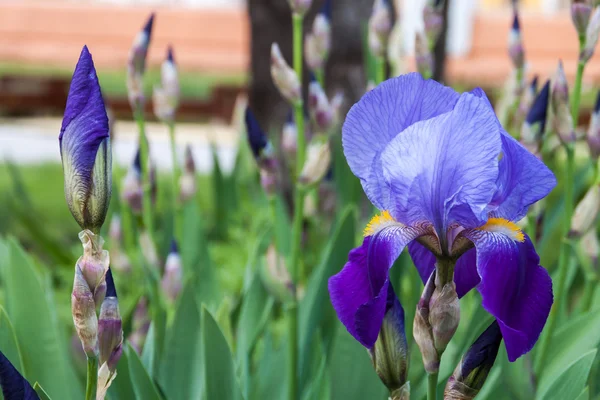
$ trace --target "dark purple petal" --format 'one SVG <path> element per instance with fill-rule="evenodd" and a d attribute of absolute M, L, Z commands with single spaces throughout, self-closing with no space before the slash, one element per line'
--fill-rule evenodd
<path fill-rule="evenodd" d="M 268 140 L 266 135 L 262 129 L 258 121 L 250 109 L 251 108 L 247 108 L 245 114 L 245 121 L 247 133 L 247 138 L 255 158 L 259 158 L 264 150 L 268 145 Z"/>
<path fill-rule="evenodd" d="M 521 243 L 502 233 L 473 230 L 465 234 L 475 244 L 477 256 L 477 269 L 481 278 L 478 288 L 482 296 L 482 306 L 497 319 L 504 338 L 509 360 L 513 361 L 533 348 L 545 324 L 553 302 L 552 281 L 546 270 L 539 265 L 539 258 L 529 238 L 525 236 L 525 240 Z"/>
<path fill-rule="evenodd" d="M 340 320 L 346 327 L 349 333 L 365 347 L 371 348 L 377 339 L 381 325 L 387 309 L 389 281 L 389 270 L 406 245 L 422 232 L 412 228 L 392 227 L 384 229 L 372 236 L 365 237 L 361 246 L 354 249 L 350 252 L 348 261 L 340 272 L 329 279 L 328 286 L 332 304 Z"/>
<path fill-rule="evenodd" d="M 2 391 L 5 400 L 39 400 L 39 397 L 29 383 L 16 369 L 0 350 L 0 384 Z"/>
<path fill-rule="evenodd" d="M 117 297 L 116 287 L 115 286 L 112 274 L 112 270 L 113 269 L 109 268 L 105 276 L 106 284 L 106 292 L 105 296 L 108 297 Z"/>
<path fill-rule="evenodd" d="M 453 111 L 412 125 L 393 139 L 381 154 L 381 160 L 385 181 L 392 191 L 393 204 L 389 211 L 395 219 L 409 226 L 426 221 L 433 224 L 440 237 L 446 234 L 447 228 L 454 223 L 467 227 L 477 227 L 486 222 L 488 205 L 494 192 L 498 175 L 498 156 L 501 150 L 501 130 L 493 110 L 486 99 L 466 93 L 461 96 Z"/>
<path fill-rule="evenodd" d="M 174 56 L 173 48 L 170 44 L 167 49 L 167 60 L 172 63 L 174 64 L 175 63 Z"/>
<path fill-rule="evenodd" d="M 342 129 L 342 138 L 345 156 L 352 171 L 360 180 L 365 192 L 373 204 L 380 209 L 388 209 L 390 193 L 389 189 L 383 180 L 380 156 L 390 141 L 408 127 L 416 122 L 434 117 L 452 110 L 460 96 L 455 91 L 432 80 L 424 80 L 419 73 L 411 73 L 386 81 L 363 96 L 361 100 L 352 107 L 347 116 Z"/>
<path fill-rule="evenodd" d="M 481 280 L 477 271 L 476 264 L 476 257 L 475 248 L 469 250 L 459 258 L 455 266 L 454 281 L 456 285 L 457 295 L 461 298 L 472 289 L 477 286 Z M 423 282 L 425 283 L 435 268 L 436 257 L 428 249 L 416 241 L 412 241 L 408 246 L 409 252 Z"/>
<path fill-rule="evenodd" d="M 544 134 L 547 120 L 547 115 L 550 93 L 550 80 L 548 80 L 538 94 L 533 103 L 526 118 L 527 123 L 532 126 L 536 124 L 540 124 L 540 128 L 539 130 L 540 134 Z"/>

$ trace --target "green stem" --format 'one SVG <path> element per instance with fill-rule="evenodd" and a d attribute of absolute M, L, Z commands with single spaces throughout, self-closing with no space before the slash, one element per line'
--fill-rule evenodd
<path fill-rule="evenodd" d="M 572 96 L 572 116 L 574 128 L 578 125 L 579 112 L 581 96 L 583 75 L 584 74 L 585 62 L 580 60 L 578 63 L 576 78 Z M 583 52 L 586 46 L 586 38 L 584 34 L 579 37 L 579 55 Z"/>
<path fill-rule="evenodd" d="M 95 400 L 97 392 L 98 367 L 98 362 L 97 357 L 93 356 L 87 356 L 87 380 L 86 389 L 85 400 Z"/>
<path fill-rule="evenodd" d="M 173 168 L 172 191 L 172 205 L 174 217 L 174 235 L 178 241 L 182 241 L 182 220 L 181 205 L 179 201 L 178 191 L 178 186 L 181 175 L 181 169 L 177 157 L 177 151 L 175 137 L 175 123 L 171 121 L 168 125 L 171 150 L 172 156 Z"/>
<path fill-rule="evenodd" d="M 377 86 L 385 80 L 386 72 L 385 58 L 383 57 L 376 57 L 376 77 L 375 75 L 376 83 Z"/>
<path fill-rule="evenodd" d="M 295 400 L 298 395 L 297 368 L 298 351 L 297 340 L 298 315 L 296 294 L 294 291 L 288 313 L 288 370 L 289 376 L 288 399 Z M 298 272 L 301 261 L 301 243 L 303 226 L 304 190 L 296 182 L 295 195 L 293 229 L 290 269 L 290 276 L 295 288 L 298 283 Z M 303 15 L 293 13 L 293 59 L 294 69 L 301 83 L 303 79 Z M 304 124 L 303 101 L 301 100 L 294 104 L 295 112 L 295 120 L 297 128 L 297 151 L 295 177 L 299 177 L 304 165 L 306 148 L 306 142 Z"/>
<path fill-rule="evenodd" d="M 567 161 L 564 185 L 565 189 L 565 201 L 563 211 L 563 238 L 560 251 L 558 271 L 558 276 L 556 280 L 555 300 L 546 324 L 545 333 L 541 340 L 539 350 L 539 355 L 536 367 L 539 376 L 541 376 L 542 371 L 545 366 L 546 359 L 548 351 L 556 325 L 558 314 L 562 307 L 566 293 L 565 292 L 566 288 L 565 284 L 570 260 L 570 246 L 566 237 L 569 231 L 573 212 L 574 172 L 574 162 L 575 150 L 573 144 L 569 144 L 565 146 L 567 157 Z"/>
<path fill-rule="evenodd" d="M 436 400 L 437 398 L 437 389 L 438 373 L 431 373 L 433 374 L 428 374 L 428 389 L 427 400 Z"/>
<path fill-rule="evenodd" d="M 320 68 L 316 70 L 315 69 L 314 73 L 317 80 L 320 86 L 324 89 L 325 89 L 325 81 L 324 72 L 323 68 Z"/>
<path fill-rule="evenodd" d="M 523 68 L 517 68 L 516 73 L 516 86 L 518 90 L 512 103 L 510 107 L 503 116 L 502 126 L 506 128 L 504 129 L 510 130 L 510 125 L 513 121 L 521 99 L 522 90 L 524 89 L 523 80 L 523 76 L 524 72 Z M 515 127 L 517 135 L 520 136 L 520 127 Z M 522 86 L 520 90 L 518 86 Z"/>
<path fill-rule="evenodd" d="M 139 109 L 135 111 L 135 118 L 138 126 L 139 134 L 140 156 L 140 162 L 142 178 L 143 197 L 142 200 L 142 214 L 143 222 L 153 245 L 155 244 L 154 235 L 152 211 L 151 188 L 149 155 L 149 144 L 145 132 L 145 124 L 143 112 L 143 109 Z"/>

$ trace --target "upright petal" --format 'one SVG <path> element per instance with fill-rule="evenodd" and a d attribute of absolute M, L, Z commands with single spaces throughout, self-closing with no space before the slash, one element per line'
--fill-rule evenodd
<path fill-rule="evenodd" d="M 361 181 L 362 186 L 372 203 L 380 209 L 387 209 L 389 202 L 389 191 L 382 178 L 380 155 L 389 142 L 408 127 L 416 122 L 434 117 L 452 110 L 460 96 L 455 91 L 432 80 L 425 80 L 416 72 L 388 80 L 369 92 L 357 103 L 353 106 L 347 115 L 342 131 L 342 137 L 345 156 L 352 171 Z"/>
<path fill-rule="evenodd" d="M 5 400 L 39 400 L 39 397 L 30 384 L 17 370 L 0 350 L 0 386 Z"/>
<path fill-rule="evenodd" d="M 422 233 L 421 229 L 395 226 L 385 228 L 374 235 L 365 237 L 361 246 L 354 249 L 349 253 L 348 261 L 340 272 L 329 279 L 328 286 L 332 303 L 340 321 L 345 325 L 349 333 L 365 347 L 372 348 L 378 336 L 386 310 L 389 282 L 389 269 L 407 244 Z"/>
<path fill-rule="evenodd" d="M 539 265 L 539 258 L 529 238 L 525 236 L 480 230 L 475 229 L 464 234 L 475 243 L 477 258 L 477 269 L 481 278 L 478 288 L 482 296 L 482 306 L 497 319 L 504 338 L 509 359 L 513 361 L 533 348 L 545 324 L 553 302 L 552 281 L 546 270 Z"/>
<path fill-rule="evenodd" d="M 412 125 L 399 135 L 395 137 L 381 154 L 384 179 L 393 193 L 394 204 L 389 208 L 395 219 L 407 225 L 428 221 L 432 222 L 439 236 L 445 235 L 448 227 L 454 223 L 467 227 L 481 226 L 487 219 L 487 208 L 494 192 L 498 173 L 498 156 L 501 150 L 501 129 L 493 110 L 486 99 L 465 92 L 460 98 L 453 111 Z"/>
<path fill-rule="evenodd" d="M 108 119 L 98 80 L 91 55 L 84 45 L 72 79 L 59 138 L 61 155 L 65 179 L 65 193 L 67 202 L 74 217 L 83 229 L 98 229 L 104 220 L 110 199 L 111 187 L 111 157 Z"/>

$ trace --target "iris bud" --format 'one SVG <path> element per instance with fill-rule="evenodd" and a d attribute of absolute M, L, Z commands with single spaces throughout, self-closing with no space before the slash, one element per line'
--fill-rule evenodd
<path fill-rule="evenodd" d="M 587 63 L 594 53 L 595 49 L 600 33 L 600 6 L 596 6 L 589 20 L 586 32 L 586 39 L 585 46 L 579 57 L 579 62 Z"/>
<path fill-rule="evenodd" d="M 597 233 L 595 229 L 591 229 L 582 237 L 580 243 L 583 251 L 591 261 L 591 264 L 595 270 L 598 268 L 598 260 L 600 252 L 600 242 L 599 244 Z"/>
<path fill-rule="evenodd" d="M 430 322 L 430 301 L 433 295 L 435 288 L 435 270 L 426 283 L 421 297 L 417 305 L 413 326 L 413 335 L 421 352 L 425 371 L 430 374 L 439 372 L 440 357 L 436 348 L 432 328 Z"/>
<path fill-rule="evenodd" d="M 541 146 L 541 140 L 545 131 L 550 93 L 550 81 L 547 81 L 543 88 L 538 94 L 532 105 L 522 126 L 521 131 L 521 140 L 524 146 L 528 148 L 534 154 L 538 152 Z"/>
<path fill-rule="evenodd" d="M 155 247 L 152 240 L 151 240 L 150 236 L 146 230 L 145 230 L 140 233 L 139 238 L 139 243 L 143 254 L 145 258 L 149 265 L 155 268 L 158 268 L 159 262 L 158 255 Z"/>
<path fill-rule="evenodd" d="M 589 3 L 589 1 L 582 1 L 580 2 L 573 2 L 571 5 L 571 15 L 573 23 L 579 36 L 585 36 L 587 28 L 589 24 L 590 16 L 592 11 L 592 7 Z"/>
<path fill-rule="evenodd" d="M 122 234 L 121 219 L 119 215 L 120 214 L 114 213 L 111 218 L 110 224 L 109 227 L 109 236 L 113 244 L 118 244 L 120 243 L 122 239 Z"/>
<path fill-rule="evenodd" d="M 315 18 L 312 28 L 312 32 L 308 33 L 305 40 L 305 47 L 304 49 L 306 62 L 311 71 L 315 71 L 323 69 L 331 48 L 331 29 L 329 21 L 326 15 L 320 12 Z"/>
<path fill-rule="evenodd" d="M 528 86 L 524 90 L 520 100 L 519 105 L 514 118 L 514 126 L 522 126 L 523 122 L 531 107 L 536 97 L 537 91 L 538 76 L 536 75 Z"/>
<path fill-rule="evenodd" d="M 551 104 L 553 112 L 553 121 L 554 129 L 563 143 L 571 143 L 575 141 L 575 133 L 573 129 L 573 121 L 570 110 L 568 85 L 562 62 L 560 60 L 552 87 Z"/>
<path fill-rule="evenodd" d="M 310 8 L 313 0 L 288 0 L 289 3 L 293 13 L 296 14 L 301 15 L 305 15 L 306 13 Z"/>
<path fill-rule="evenodd" d="M 575 209 L 571 223 L 571 229 L 570 227 L 569 237 L 574 238 L 579 238 L 594 227 L 597 217 L 600 212 L 600 187 L 598 184 L 594 184 L 588 191 L 583 198 L 577 205 Z"/>
<path fill-rule="evenodd" d="M 520 69 L 524 67 L 524 51 L 522 39 L 520 26 L 518 13 L 515 11 L 513 20 L 513 24 L 511 29 L 509 33 L 509 38 L 508 43 L 509 55 L 512 61 L 515 68 Z"/>
<path fill-rule="evenodd" d="M 145 71 L 147 53 L 151 38 L 154 18 L 153 12 L 148 19 L 143 29 L 139 31 L 135 38 L 129 53 L 127 68 L 127 82 L 128 96 L 132 109 L 139 111 L 142 109 L 144 100 L 143 85 L 143 75 Z"/>
<path fill-rule="evenodd" d="M 281 144 L 283 152 L 286 156 L 286 158 L 292 162 L 295 160 L 297 149 L 297 128 L 294 120 L 294 116 L 291 110 L 287 119 L 283 126 Z"/>
<path fill-rule="evenodd" d="M 371 16 L 369 20 L 368 35 L 368 41 L 370 50 L 373 55 L 377 57 L 383 57 L 386 55 L 389 36 L 392 28 L 391 13 L 390 6 L 388 2 L 390 0 L 375 0 L 374 3 Z"/>
<path fill-rule="evenodd" d="M 597 160 L 600 155 L 600 92 L 599 90 L 596 100 L 595 106 L 591 116 L 589 127 L 586 138 L 590 152 L 593 158 Z"/>
<path fill-rule="evenodd" d="M 166 259 L 164 275 L 161 284 L 162 290 L 170 301 L 174 302 L 181 291 L 182 287 L 183 274 L 182 271 L 181 258 L 178 252 L 177 243 L 172 239 L 170 251 Z"/>
<path fill-rule="evenodd" d="M 409 399 L 410 395 L 410 385 L 407 381 L 407 377 L 409 358 L 408 347 L 405 333 L 404 316 L 404 311 L 393 290 L 391 284 L 388 289 L 386 311 L 378 337 L 373 347 L 369 351 L 372 363 L 378 375 L 390 392 L 392 400 Z"/>
<path fill-rule="evenodd" d="M 274 83 L 283 97 L 292 104 L 296 104 L 302 101 L 301 85 L 299 78 L 294 70 L 288 65 L 283 56 L 277 43 L 273 43 L 271 49 L 271 75 Z"/>
<path fill-rule="evenodd" d="M 168 46 L 167 56 L 161 67 L 161 86 L 155 86 L 153 96 L 154 112 L 158 119 L 166 123 L 174 123 L 175 115 L 179 102 L 180 89 L 177 68 L 174 59 L 172 46 Z"/>
<path fill-rule="evenodd" d="M 278 162 L 275 156 L 272 146 L 251 110 L 247 107 L 245 118 L 247 137 L 252 151 L 260 171 L 261 184 L 266 193 L 270 195 L 274 193 L 279 186 L 278 171 Z"/>
<path fill-rule="evenodd" d="M 329 131 L 336 122 L 338 117 L 339 110 L 343 102 L 343 94 L 338 94 L 330 101 L 318 81 L 314 80 L 309 84 L 308 105 L 309 111 L 318 131 L 325 133 Z"/>
<path fill-rule="evenodd" d="M 137 354 L 141 354 L 150 325 L 150 320 L 148 314 L 147 300 L 143 296 L 136 306 L 132 319 L 132 332 L 128 339 L 131 345 L 136 350 Z"/>
<path fill-rule="evenodd" d="M 448 380 L 444 393 L 444 399 L 451 400 L 473 400 L 483 386 L 495 361 L 502 338 L 501 332 L 497 321 L 494 321 L 477 339 L 462 358 L 455 370 L 452 376 Z"/>
<path fill-rule="evenodd" d="M 191 146 L 188 144 L 185 149 L 184 162 L 184 172 L 180 178 L 180 201 L 185 202 L 193 197 L 197 193 L 196 172 L 195 163 L 193 157 Z"/>
<path fill-rule="evenodd" d="M 300 175 L 299 182 L 308 186 L 314 185 L 320 182 L 328 171 L 331 163 L 331 155 L 329 143 L 326 139 L 317 137 L 310 142 L 307 151 L 307 158 Z"/>
<path fill-rule="evenodd" d="M 286 262 L 285 257 L 278 253 L 275 246 L 272 243 L 268 248 L 266 254 L 266 259 L 260 271 L 261 278 L 267 290 L 277 299 L 281 302 L 284 303 L 292 299 L 295 292 L 295 286 L 292 281 L 288 270 L 286 266 Z"/>
<path fill-rule="evenodd" d="M 109 370 L 113 373 L 122 353 L 122 345 L 123 337 L 122 324 L 116 290 L 113 279 L 111 270 L 109 269 L 106 275 L 107 290 L 106 295 L 101 307 L 98 323 L 99 328 L 98 332 L 99 344 L 99 365 L 106 363 Z"/>

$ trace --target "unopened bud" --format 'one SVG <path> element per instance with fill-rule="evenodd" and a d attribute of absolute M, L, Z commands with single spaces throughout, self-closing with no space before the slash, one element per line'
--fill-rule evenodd
<path fill-rule="evenodd" d="M 318 131 L 324 133 L 328 132 L 337 121 L 339 110 L 343 101 L 343 94 L 338 94 L 330 101 L 318 81 L 314 80 L 309 84 L 308 103 L 309 111 Z"/>
<path fill-rule="evenodd" d="M 573 23 L 579 36 L 585 36 L 586 32 L 589 22 L 592 10 L 592 6 L 586 0 L 581 2 L 573 2 L 571 5 L 571 15 Z"/>
<path fill-rule="evenodd" d="M 127 68 L 127 85 L 129 101 L 133 109 L 139 111 L 143 106 L 144 97 L 143 88 L 143 75 L 145 71 L 146 63 L 147 53 L 151 38 L 154 18 L 154 13 L 152 13 L 146 23 L 143 29 L 139 32 L 135 38 L 129 53 Z"/>
<path fill-rule="evenodd" d="M 600 34 L 600 6 L 596 6 L 589 20 L 589 23 L 586 30 L 586 35 L 585 46 L 579 57 L 580 62 L 586 63 L 593 56 L 598 39 Z"/>
<path fill-rule="evenodd" d="M 536 75 L 528 86 L 524 90 L 520 100 L 519 105 L 514 118 L 514 126 L 522 126 L 525 118 L 531 108 L 536 96 L 537 92 L 537 88 L 538 76 Z"/>
<path fill-rule="evenodd" d="M 574 238 L 578 238 L 582 236 L 595 226 L 595 224 L 597 217 L 600 212 L 600 187 L 598 184 L 594 184 L 588 191 L 580 202 L 576 206 L 571 223 L 569 237 Z"/>
<path fill-rule="evenodd" d="M 307 158 L 298 180 L 304 185 L 315 185 L 321 181 L 329 169 L 331 161 L 331 153 L 328 141 L 321 138 L 315 138 L 310 143 L 307 150 Z"/>
<path fill-rule="evenodd" d="M 393 288 L 389 284 L 385 315 L 376 341 L 373 347 L 368 350 L 374 368 L 376 372 L 389 391 L 392 398 L 395 399 L 408 398 L 406 395 L 410 393 L 410 387 L 407 383 L 407 376 L 409 360 L 409 355 L 408 346 L 405 333 L 404 311 L 394 292 Z"/>
<path fill-rule="evenodd" d="M 310 70 L 315 71 L 323 69 L 331 47 L 331 27 L 328 19 L 324 14 L 320 13 L 315 18 L 313 23 L 312 32 L 308 33 L 305 40 L 305 56 L 306 62 Z"/>
<path fill-rule="evenodd" d="M 391 13 L 390 6 L 388 2 L 390 0 L 375 0 L 373 6 L 372 13 L 369 20 L 368 41 L 370 50 L 373 55 L 377 57 L 384 57 L 387 52 L 387 47 L 390 33 L 392 28 Z"/>
<path fill-rule="evenodd" d="M 522 39 L 520 26 L 518 13 L 515 11 L 513 20 L 513 24 L 511 29 L 509 33 L 508 46 L 509 50 L 509 54 L 515 68 L 520 69 L 524 67 L 524 51 Z"/>
<path fill-rule="evenodd" d="M 293 13 L 296 14 L 301 15 L 305 15 L 306 13 L 310 8 L 313 0 L 288 0 L 289 3 Z"/>
<path fill-rule="evenodd" d="M 142 297 L 136 306 L 132 319 L 132 332 L 129 337 L 128 340 L 137 353 L 140 354 L 143 348 L 150 324 L 150 320 L 148 314 L 148 309 L 146 297 Z"/>
<path fill-rule="evenodd" d="M 154 107 L 154 112 L 158 119 L 166 123 L 171 123 L 174 121 L 177 108 L 179 104 L 180 89 L 177 68 L 174 59 L 172 47 L 169 46 L 166 58 L 161 67 L 161 86 L 155 86 L 153 95 Z"/>
<path fill-rule="evenodd" d="M 158 255 L 156 249 L 150 236 L 147 230 L 145 230 L 140 233 L 139 238 L 139 243 L 143 254 L 145 258 L 149 265 L 155 268 L 158 268 L 159 262 Z"/>
<path fill-rule="evenodd" d="M 292 281 L 288 270 L 286 266 L 286 261 L 285 257 L 278 253 L 275 246 L 272 243 L 268 248 L 266 254 L 266 259 L 261 270 L 261 278 L 267 290 L 277 299 L 281 302 L 285 303 L 293 298 L 293 293 L 295 293 L 295 286 Z"/>
<path fill-rule="evenodd" d="M 433 69 L 433 59 L 424 31 L 420 31 L 416 33 L 415 42 L 415 59 L 417 70 L 425 79 L 431 77 Z"/>
<path fill-rule="evenodd" d="M 562 61 L 559 61 L 558 67 L 552 87 L 551 103 L 553 112 L 553 125 L 554 129 L 563 143 L 571 143 L 575 141 L 575 133 L 573 127 L 573 121 L 570 110 L 569 103 L 569 96 L 567 79 L 563 67 Z"/>
<path fill-rule="evenodd" d="M 96 305 L 93 294 L 80 268 L 76 264 L 73 288 L 71 299 L 71 305 L 73 320 L 77 334 L 81 342 L 83 349 L 87 356 L 92 357 L 98 355 L 98 321 L 96 313 Z"/>
<path fill-rule="evenodd" d="M 113 243 L 118 244 L 122 241 L 122 237 L 121 218 L 120 218 L 119 214 L 115 213 L 112 216 L 111 221 L 109 227 L 109 236 L 112 242 Z"/>
<path fill-rule="evenodd" d="M 435 289 L 435 278 L 436 274 L 434 270 L 426 283 L 422 294 L 417 306 L 413 326 L 413 335 L 421 352 L 424 366 L 427 373 L 431 374 L 439 372 L 440 358 L 434 342 L 432 327 L 430 323 L 430 301 Z"/>
<path fill-rule="evenodd" d="M 181 202 L 185 202 L 194 197 L 197 191 L 196 173 L 195 163 L 193 157 L 191 146 L 188 144 L 185 149 L 184 164 L 184 172 L 180 178 L 180 193 L 179 195 Z"/>
<path fill-rule="evenodd" d="M 582 237 L 580 241 L 581 247 L 583 251 L 590 260 L 593 268 L 596 269 L 598 268 L 598 262 L 600 251 L 600 244 L 598 240 L 598 236 L 595 229 L 591 229 Z"/>
<path fill-rule="evenodd" d="M 161 284 L 162 290 L 170 301 L 174 302 L 180 293 L 182 288 L 183 276 L 181 258 L 179 254 L 176 242 L 172 240 L 170 251 L 166 259 L 164 275 Z"/>
<path fill-rule="evenodd" d="M 107 250 L 103 250 L 104 239 L 100 236 L 88 230 L 85 230 L 79 233 L 79 238 L 83 246 L 83 255 L 78 259 L 76 267 L 81 271 L 82 275 L 86 282 L 89 289 L 92 293 L 97 304 L 102 302 L 106 290 L 105 275 L 109 267 L 109 254 Z"/>
<path fill-rule="evenodd" d="M 196 167 L 194 159 L 191 145 L 187 144 L 185 149 L 184 158 L 184 164 L 185 172 L 191 174 L 195 174 L 196 172 Z"/>
<path fill-rule="evenodd" d="M 453 281 L 441 285 L 437 279 L 440 275 L 436 275 L 436 288 L 431 298 L 429 308 L 430 310 L 429 321 L 432 327 L 434 341 L 438 354 L 442 354 L 457 330 L 460 318 L 460 307 L 455 285 Z"/>
<path fill-rule="evenodd" d="M 292 104 L 296 104 L 302 101 L 302 96 L 300 80 L 295 71 L 288 65 L 283 56 L 277 43 L 273 43 L 271 49 L 271 75 L 274 83 L 283 97 Z"/>
<path fill-rule="evenodd" d="M 109 370 L 114 372 L 119 359 L 122 353 L 123 331 L 116 290 L 113 279 L 111 270 L 109 269 L 106 275 L 107 288 L 106 295 L 101 307 L 98 322 L 99 354 L 99 365 L 107 363 Z"/>
<path fill-rule="evenodd" d="M 502 338 L 501 332 L 497 321 L 494 321 L 478 338 L 468 350 L 459 363 L 452 376 L 448 380 L 444 393 L 444 400 L 473 400 L 483 386 L 495 361 Z"/>
<path fill-rule="evenodd" d="M 586 137 L 589 149 L 592 156 L 596 161 L 600 155 L 600 90 L 597 95 L 595 106 L 593 111 L 591 115 L 589 126 Z"/>
<path fill-rule="evenodd" d="M 533 153 L 537 153 L 541 146 L 541 140 L 545 131 L 550 93 L 550 81 L 547 81 L 543 88 L 538 94 L 532 105 L 522 126 L 521 131 L 521 139 L 524 145 Z"/>
<path fill-rule="evenodd" d="M 291 110 L 287 119 L 283 126 L 281 144 L 283 152 L 286 156 L 287 159 L 291 161 L 295 160 L 297 149 L 297 127 L 294 120 L 293 112 Z"/>
<path fill-rule="evenodd" d="M 143 195 L 141 161 L 140 150 L 138 147 L 134 160 L 122 182 L 122 189 L 121 194 L 122 200 L 128 204 L 135 215 L 139 215 L 142 211 Z M 153 204 L 156 199 L 157 186 L 156 177 L 156 171 L 154 165 L 149 165 L 150 182 L 151 188 L 151 200 Z"/>
<path fill-rule="evenodd" d="M 254 115 L 248 107 L 245 118 L 248 141 L 258 166 L 260 170 L 261 184 L 267 194 L 273 194 L 279 186 L 278 171 L 278 162 L 275 156 L 272 146 Z"/>

